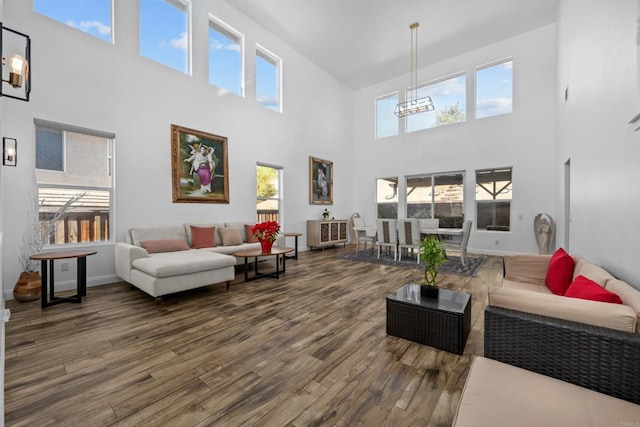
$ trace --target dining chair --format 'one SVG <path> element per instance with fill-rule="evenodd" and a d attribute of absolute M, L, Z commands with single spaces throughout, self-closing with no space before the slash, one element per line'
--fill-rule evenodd
<path fill-rule="evenodd" d="M 420 225 L 418 219 L 400 219 L 397 221 L 398 239 L 398 261 L 401 261 L 403 249 L 411 249 L 413 254 L 414 250 L 415 249 L 419 250 L 415 257 L 418 265 L 420 260 L 419 254 L 420 242 Z"/>
<path fill-rule="evenodd" d="M 419 227 L 422 229 L 427 228 L 431 229 L 435 229 L 439 228 L 439 218 L 420 218 L 419 221 Z"/>
<path fill-rule="evenodd" d="M 471 228 L 472 224 L 472 220 L 468 220 L 463 223 L 461 239 L 459 242 L 448 242 L 444 243 L 444 248 L 448 250 L 459 251 L 460 255 L 462 266 L 467 266 L 467 247 L 470 235 Z"/>
<path fill-rule="evenodd" d="M 376 243 L 378 246 L 378 259 L 380 258 L 380 254 L 382 246 L 389 248 L 393 248 L 394 254 L 394 262 L 397 257 L 397 219 L 377 219 L 377 239 Z"/>
<path fill-rule="evenodd" d="M 364 244 L 364 248 L 365 252 L 367 248 L 367 244 L 371 244 L 372 252 L 375 244 L 375 231 L 372 236 L 365 227 L 366 225 L 364 219 L 358 216 L 356 218 L 355 215 L 352 219 L 353 223 L 353 232 L 354 238 L 356 245 L 356 252 L 358 252 L 360 244 L 362 243 Z"/>

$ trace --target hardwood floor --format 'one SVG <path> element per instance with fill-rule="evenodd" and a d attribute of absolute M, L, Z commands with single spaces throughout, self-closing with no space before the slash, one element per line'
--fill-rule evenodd
<path fill-rule="evenodd" d="M 488 287 L 502 272 L 501 258 L 488 256 L 475 279 L 445 274 L 439 277 L 440 286 L 472 293 L 472 329 L 462 357 L 385 334 L 385 297 L 406 283 L 419 283 L 421 270 L 350 262 L 333 257 L 354 247 L 300 253 L 299 260 L 288 260 L 286 273 L 279 279 L 262 279 L 244 284 L 241 269 L 227 294 L 224 283 L 165 297 L 161 305 L 156 305 L 152 297 L 125 283 L 89 288 L 82 305 L 64 304 L 41 310 L 38 301 L 28 303 L 6 302 L 13 315 L 6 327 L 5 425 L 113 425 L 132 426 L 147 425 L 202 426 L 210 425 L 305 426 L 313 425 L 366 426 L 451 425 L 471 359 L 483 352 L 483 313 Z"/>

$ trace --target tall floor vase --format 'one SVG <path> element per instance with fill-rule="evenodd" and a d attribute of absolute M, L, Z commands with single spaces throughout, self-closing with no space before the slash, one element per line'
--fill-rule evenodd
<path fill-rule="evenodd" d="M 41 278 L 39 272 L 35 271 L 31 272 L 22 272 L 14 288 L 13 293 L 15 299 L 22 302 L 37 300 L 41 297 Z"/>

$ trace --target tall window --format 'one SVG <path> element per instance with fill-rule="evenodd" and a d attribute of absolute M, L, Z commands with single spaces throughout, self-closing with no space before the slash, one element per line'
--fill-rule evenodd
<path fill-rule="evenodd" d="M 140 10 L 139 36 L 140 44 L 140 54 L 148 58 L 187 74 L 191 74 L 191 42 L 190 27 L 191 3 L 187 0 L 139 0 Z"/>
<path fill-rule="evenodd" d="M 430 96 L 434 104 L 435 110 L 407 116 L 406 121 L 406 131 L 410 132 L 454 123 L 466 121 L 466 74 L 462 74 L 454 77 L 423 85 L 417 88 L 413 96 L 421 97 Z M 411 90 L 406 90 L 406 100 L 412 99 L 412 94 Z"/>
<path fill-rule="evenodd" d="M 464 220 L 464 175 L 461 171 L 456 173 L 429 174 L 406 177 L 406 210 L 408 218 L 439 218 L 441 228 L 461 228 Z"/>
<path fill-rule="evenodd" d="M 384 96 L 378 97 L 376 100 L 376 138 L 382 138 L 390 136 L 398 135 L 398 118 L 394 113 L 395 106 L 398 104 L 398 92 Z"/>
<path fill-rule="evenodd" d="M 240 33 L 213 17 L 210 17 L 209 24 L 209 83 L 227 91 L 240 96 L 244 96 L 244 64 L 243 62 L 244 38 Z"/>
<path fill-rule="evenodd" d="M 476 70 L 476 118 L 481 118 L 510 113 L 512 112 L 513 96 L 513 75 L 512 71 L 513 65 L 513 60 L 509 60 L 499 63 L 481 67 Z"/>
<path fill-rule="evenodd" d="M 112 18 L 113 10 L 113 5 L 112 0 L 94 0 L 90 1 L 80 0 L 33 0 L 34 11 L 67 25 L 80 30 L 86 33 L 108 42 L 113 42 Z"/>
<path fill-rule="evenodd" d="M 257 222 L 270 221 L 278 221 L 282 224 L 282 214 L 280 211 L 281 207 L 282 167 L 258 163 L 256 172 L 257 182 Z"/>
<path fill-rule="evenodd" d="M 478 230 L 510 231 L 510 205 L 512 198 L 512 168 L 508 167 L 495 169 L 479 170 L 476 171 L 476 185 L 477 225 Z"/>
<path fill-rule="evenodd" d="M 70 126 L 36 119 L 36 180 L 38 193 L 40 221 L 48 221 L 57 213 L 62 206 L 75 196 L 80 196 L 66 212 L 49 244 L 61 244 L 83 242 L 109 241 L 111 236 L 113 188 L 112 162 L 114 134 Z"/>
<path fill-rule="evenodd" d="M 377 214 L 377 218 L 398 219 L 398 177 L 391 177 L 389 178 L 376 178 L 376 192 Z"/>
<path fill-rule="evenodd" d="M 281 86 L 281 72 L 282 60 L 261 46 L 257 46 L 256 51 L 256 98 L 257 102 L 266 107 L 282 113 L 282 108 L 281 95 L 282 91 Z"/>

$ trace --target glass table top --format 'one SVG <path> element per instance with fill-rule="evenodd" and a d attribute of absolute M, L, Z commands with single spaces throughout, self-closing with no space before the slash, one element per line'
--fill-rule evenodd
<path fill-rule="evenodd" d="M 459 313 L 463 313 L 471 298 L 469 294 L 463 293 L 441 288 L 440 287 L 438 297 L 430 297 L 422 296 L 420 292 L 420 284 L 407 284 L 400 288 L 393 294 L 387 296 L 387 299 L 397 301 L 403 303 L 420 306 L 427 308 Z"/>

